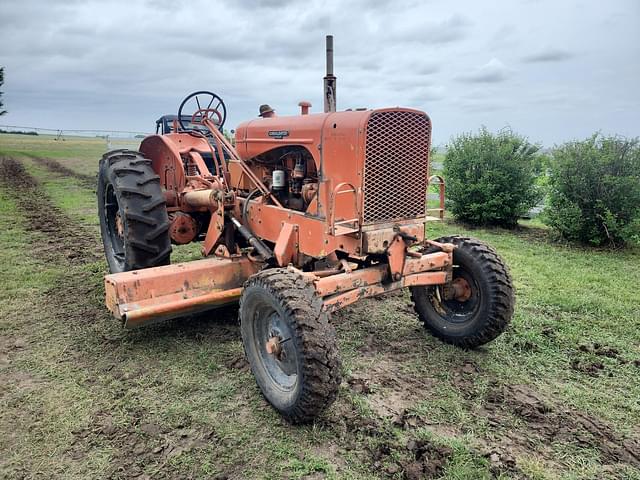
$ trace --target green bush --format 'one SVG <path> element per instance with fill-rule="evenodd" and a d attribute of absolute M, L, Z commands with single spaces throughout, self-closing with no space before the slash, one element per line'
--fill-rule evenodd
<path fill-rule="evenodd" d="M 638 139 L 627 139 L 619 137 L 606 137 L 597 134 L 583 141 L 568 142 L 554 150 L 551 165 L 549 202 L 543 216 L 543 221 L 554 228 L 566 239 L 598 245 L 620 246 L 629 243 L 640 244 L 640 145 Z"/>
<path fill-rule="evenodd" d="M 483 126 L 477 134 L 466 133 L 452 139 L 447 151 L 444 162 L 444 169 L 448 207 L 457 219 L 477 225 L 493 225 L 513 227 L 517 224 L 517 220 L 541 199 L 540 190 L 535 184 L 536 176 L 541 164 L 535 155 L 540 147 L 530 144 L 525 138 L 505 129 L 494 135 Z"/>

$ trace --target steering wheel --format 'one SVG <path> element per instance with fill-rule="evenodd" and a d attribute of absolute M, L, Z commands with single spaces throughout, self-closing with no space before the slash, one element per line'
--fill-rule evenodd
<path fill-rule="evenodd" d="M 205 119 L 209 118 L 215 123 L 217 127 L 221 129 L 225 123 L 227 114 L 225 105 L 222 99 L 215 93 L 208 91 L 196 91 L 185 98 L 180 105 L 178 112 L 178 121 L 182 129 L 186 131 L 193 130 L 187 127 L 183 121 L 183 111 L 196 112 L 191 115 L 191 124 L 201 125 Z"/>

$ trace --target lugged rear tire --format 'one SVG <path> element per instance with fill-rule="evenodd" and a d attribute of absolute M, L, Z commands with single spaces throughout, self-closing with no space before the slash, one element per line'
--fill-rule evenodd
<path fill-rule="evenodd" d="M 292 423 L 306 423 L 312 421 L 335 400 L 341 380 L 340 361 L 336 340 L 336 332 L 329 322 L 328 314 L 322 310 L 323 303 L 313 287 L 299 274 L 280 268 L 261 271 L 249 279 L 245 284 L 241 298 L 239 311 L 242 339 L 246 355 L 257 383 L 265 397 L 277 411 Z M 269 351 L 267 344 L 274 338 L 281 342 L 278 354 Z"/>
<path fill-rule="evenodd" d="M 515 298 L 511 277 L 505 264 L 493 248 L 476 239 L 456 236 L 449 236 L 436 239 L 441 243 L 453 243 L 456 247 L 453 256 L 454 264 L 453 279 L 462 278 L 470 288 L 468 299 L 461 301 L 454 299 L 445 300 L 443 286 L 421 287 L 411 287 L 411 296 L 416 311 L 424 326 L 435 336 L 445 342 L 465 348 L 472 348 L 488 343 L 500 335 L 508 326 L 513 315 Z"/>
<path fill-rule="evenodd" d="M 172 247 L 170 242 L 168 214 L 158 175 L 152 169 L 151 162 L 138 152 L 127 150 L 116 150 L 105 154 L 100 161 L 99 167 L 97 193 L 101 233 L 106 259 L 111 273 L 133 270 L 169 264 Z"/>

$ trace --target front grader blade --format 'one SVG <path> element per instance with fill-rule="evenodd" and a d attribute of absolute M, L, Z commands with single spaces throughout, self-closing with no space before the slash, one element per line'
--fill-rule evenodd
<path fill-rule="evenodd" d="M 107 275 L 105 279 L 106 305 L 115 317 L 122 320 L 125 327 L 134 327 L 148 323 L 200 312 L 216 307 L 236 302 L 241 295 L 243 283 L 261 268 L 261 264 L 250 261 L 247 257 L 240 256 L 227 258 L 216 257 L 164 266 Z"/>

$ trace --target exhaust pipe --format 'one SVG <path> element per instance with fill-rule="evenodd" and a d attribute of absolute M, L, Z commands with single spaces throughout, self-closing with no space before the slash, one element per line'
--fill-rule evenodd
<path fill-rule="evenodd" d="M 324 78 L 324 112 L 336 112 L 336 78 L 333 73 L 333 35 L 326 35 L 326 75 Z"/>

